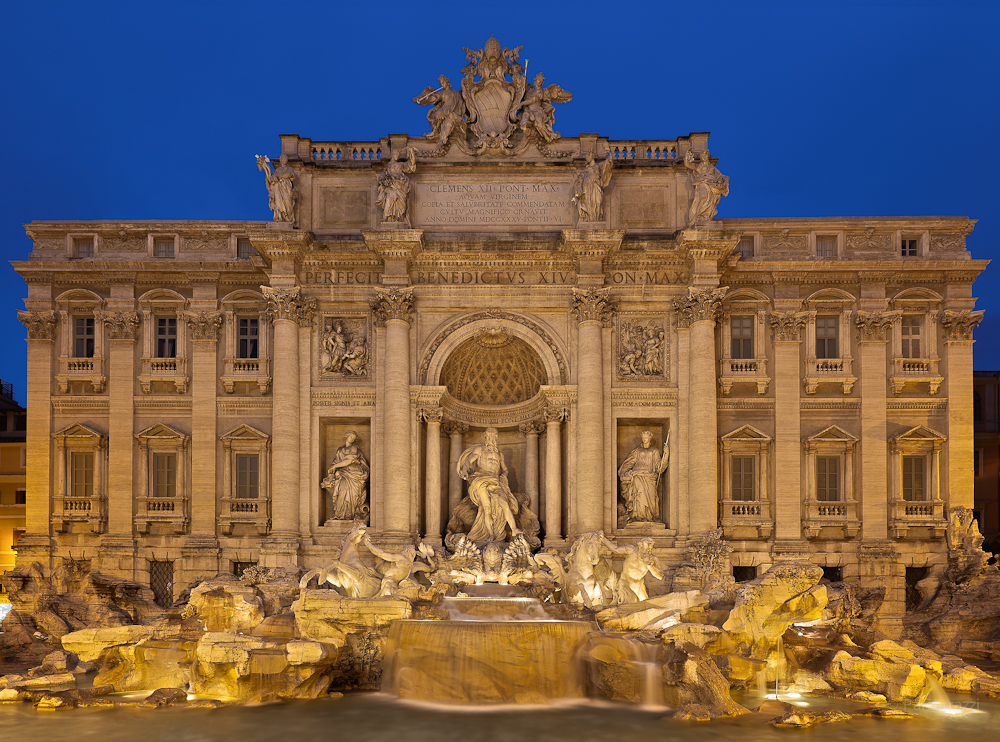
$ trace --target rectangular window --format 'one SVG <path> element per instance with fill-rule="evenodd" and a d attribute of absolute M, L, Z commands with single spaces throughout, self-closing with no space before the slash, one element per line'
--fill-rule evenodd
<path fill-rule="evenodd" d="M 236 459 L 237 472 L 236 477 L 236 498 L 243 499 L 257 499 L 259 494 L 259 458 L 257 454 L 237 454 Z"/>
<path fill-rule="evenodd" d="M 816 358 L 821 359 L 830 359 L 839 358 L 838 345 L 839 317 L 835 316 L 821 316 L 816 318 L 815 324 L 816 336 Z"/>
<path fill-rule="evenodd" d="M 154 238 L 153 256 L 157 258 L 174 258 L 174 238 Z"/>
<path fill-rule="evenodd" d="M 259 319 L 253 318 L 240 318 L 238 322 L 238 358 L 255 359 L 259 357 Z"/>
<path fill-rule="evenodd" d="M 922 318 L 918 317 L 910 317 L 904 316 L 901 320 L 902 354 L 903 358 L 922 358 L 921 354 L 920 341 Z"/>
<path fill-rule="evenodd" d="M 918 241 L 915 239 L 909 239 L 905 238 L 901 240 L 901 256 L 906 257 L 916 257 L 918 254 Z"/>
<path fill-rule="evenodd" d="M 247 561 L 232 561 L 232 574 L 241 579 L 246 570 L 257 566 L 257 562 Z"/>
<path fill-rule="evenodd" d="M 903 501 L 925 501 L 925 458 L 921 456 L 902 456 L 902 476 L 903 480 L 902 491 Z"/>
<path fill-rule="evenodd" d="M 237 243 L 237 258 L 243 260 L 249 260 L 258 253 L 250 240 L 246 238 L 238 238 Z"/>
<path fill-rule="evenodd" d="M 753 343 L 754 317 L 747 315 L 736 315 L 731 318 L 731 358 L 736 359 L 751 359 L 755 358 Z"/>
<path fill-rule="evenodd" d="M 93 469 L 94 457 L 93 453 L 72 452 L 71 457 L 71 477 L 70 487 L 72 498 L 89 498 L 93 496 Z"/>
<path fill-rule="evenodd" d="M 747 259 L 752 258 L 754 253 L 754 239 L 751 237 L 742 237 L 739 241 L 733 253 L 741 256 L 742 258 Z"/>
<path fill-rule="evenodd" d="M 817 501 L 839 501 L 840 497 L 839 479 L 840 457 L 816 457 L 816 483 Z"/>
<path fill-rule="evenodd" d="M 731 460 L 732 476 L 732 501 L 755 501 L 754 474 L 754 456 L 733 456 Z"/>
<path fill-rule="evenodd" d="M 73 255 L 74 259 L 91 258 L 94 256 L 94 238 L 73 238 Z"/>
<path fill-rule="evenodd" d="M 156 331 L 156 357 L 161 358 L 176 358 L 177 344 L 177 318 L 170 318 L 161 317 L 157 318 Z"/>
<path fill-rule="evenodd" d="M 834 235 L 816 236 L 816 256 L 820 258 L 837 258 L 837 237 Z"/>
<path fill-rule="evenodd" d="M 15 491 L 15 504 L 20 505 L 26 505 L 26 489 L 19 489 Z"/>
<path fill-rule="evenodd" d="M 153 453 L 153 496 L 171 498 L 176 496 L 176 454 L 169 454 Z"/>
<path fill-rule="evenodd" d="M 95 351 L 95 322 L 93 317 L 74 317 L 73 326 L 73 355 L 77 358 L 93 358 Z"/>

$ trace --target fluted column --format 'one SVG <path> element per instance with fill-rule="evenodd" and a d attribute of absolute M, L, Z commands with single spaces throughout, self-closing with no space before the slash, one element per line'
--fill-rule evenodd
<path fill-rule="evenodd" d="M 261 286 L 262 291 L 268 303 L 267 310 L 273 329 L 273 358 L 275 383 L 272 395 L 272 434 L 273 440 L 271 470 L 273 479 L 272 492 L 272 527 L 270 543 L 279 550 L 265 560 L 275 562 L 264 566 L 285 566 L 284 562 L 295 564 L 299 524 L 299 480 L 300 458 L 299 329 L 300 323 L 310 324 L 315 307 L 315 301 L 302 296 L 300 287 L 280 288 Z"/>
<path fill-rule="evenodd" d="M 420 414 L 426 425 L 425 472 L 425 540 L 435 546 L 441 544 L 441 509 L 442 497 L 440 464 L 441 454 L 440 441 L 443 410 L 438 407 L 421 409 Z"/>
<path fill-rule="evenodd" d="M 605 467 L 604 446 L 604 389 L 602 328 L 610 324 L 616 304 L 615 300 L 609 296 L 607 289 L 589 290 L 574 289 L 572 313 L 578 322 L 577 355 L 577 385 L 578 389 L 576 423 L 577 478 L 576 511 L 573 533 L 580 533 L 604 529 L 604 471 Z"/>
<path fill-rule="evenodd" d="M 467 424 L 455 421 L 446 421 L 445 426 L 445 432 L 449 437 L 450 441 L 449 456 L 448 481 L 449 485 L 448 508 L 448 518 L 462 500 L 462 480 L 457 471 L 458 462 L 463 450 L 463 437 L 469 428 Z"/>
<path fill-rule="evenodd" d="M 376 322 L 384 326 L 386 330 L 384 372 L 384 456 L 388 456 L 384 468 L 384 490 L 380 499 L 384 514 L 383 521 L 386 532 L 400 534 L 410 531 L 411 464 L 410 418 L 410 377 L 409 334 L 414 298 L 411 289 L 393 289 L 378 291 L 370 303 Z"/>
<path fill-rule="evenodd" d="M 544 429 L 536 420 L 519 425 L 520 432 L 526 437 L 526 453 L 525 492 L 529 498 L 529 508 L 538 515 L 539 479 L 539 471 L 538 460 L 539 456 L 538 439 L 539 434 Z"/>
<path fill-rule="evenodd" d="M 562 500 L 561 475 L 561 423 L 566 417 L 566 408 L 548 407 L 544 411 L 546 431 L 545 508 L 545 546 L 556 546 L 563 543 L 561 520 Z"/>
<path fill-rule="evenodd" d="M 715 323 L 726 288 L 697 289 L 691 286 L 687 299 L 674 300 L 679 322 L 690 326 L 689 384 L 688 463 L 690 514 L 690 532 L 696 534 L 717 528 L 718 520 L 718 443 L 716 397 Z"/>

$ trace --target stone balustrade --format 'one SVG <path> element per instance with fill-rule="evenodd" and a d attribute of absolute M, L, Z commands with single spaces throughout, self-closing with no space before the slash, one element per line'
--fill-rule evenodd
<path fill-rule="evenodd" d="M 861 524 L 858 515 L 858 502 L 854 500 L 826 501 L 810 500 L 805 503 L 805 516 L 803 520 L 803 530 L 807 539 L 814 539 L 820 537 L 823 528 L 837 528 L 842 529 L 844 538 L 854 538 L 860 529 Z"/>
<path fill-rule="evenodd" d="M 736 501 L 725 499 L 720 502 L 720 523 L 723 529 L 724 538 L 736 540 L 763 539 L 770 538 L 773 531 L 774 524 L 769 501 Z"/>
<path fill-rule="evenodd" d="M 907 538 L 910 529 L 917 528 L 927 529 L 927 534 L 933 538 L 940 538 L 944 536 L 947 528 L 947 521 L 944 510 L 945 504 L 943 500 L 918 501 L 895 500 L 890 502 L 890 529 L 894 538 Z"/>

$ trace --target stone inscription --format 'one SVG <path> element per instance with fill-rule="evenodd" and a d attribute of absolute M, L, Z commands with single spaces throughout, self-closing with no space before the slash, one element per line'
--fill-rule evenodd
<path fill-rule="evenodd" d="M 571 226 L 574 222 L 570 183 L 459 183 L 417 183 L 414 188 L 413 215 L 414 227 L 508 226 L 549 227 Z"/>
<path fill-rule="evenodd" d="M 486 271 L 419 271 L 412 274 L 412 279 L 415 284 L 520 285 L 575 284 L 577 279 L 575 272 L 561 271 L 526 271 L 488 270 Z"/>
<path fill-rule="evenodd" d="M 578 281 L 575 271 L 499 270 L 447 271 L 414 271 L 410 274 L 413 284 L 454 285 L 573 285 Z M 372 285 L 377 286 L 381 284 L 381 273 L 377 271 L 351 270 L 333 270 L 329 271 L 306 271 L 301 274 L 302 283 L 308 285 Z M 607 284 L 616 286 L 641 284 L 654 285 L 667 285 L 685 281 L 684 277 L 678 274 L 661 271 L 614 271 L 607 274 Z"/>

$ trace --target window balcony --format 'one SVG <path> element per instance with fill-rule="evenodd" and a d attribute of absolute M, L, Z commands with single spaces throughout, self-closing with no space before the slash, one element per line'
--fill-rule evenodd
<path fill-rule="evenodd" d="M 737 540 L 769 539 L 773 531 L 773 520 L 770 513 L 770 503 L 766 501 L 741 501 L 723 500 L 720 504 L 720 522 L 726 539 Z"/>
<path fill-rule="evenodd" d="M 891 386 L 894 394 L 900 394 L 907 383 L 919 384 L 924 383 L 929 384 L 929 394 L 936 395 L 944 379 L 939 372 L 940 358 L 911 358 L 893 357 L 892 362 L 892 368 L 890 378 Z"/>
<path fill-rule="evenodd" d="M 69 393 L 70 383 L 74 381 L 90 382 L 93 386 L 95 393 L 101 393 L 106 383 L 106 376 L 104 372 L 104 359 L 96 357 L 87 358 L 59 357 L 59 368 L 56 377 L 60 393 Z"/>
<path fill-rule="evenodd" d="M 269 359 L 226 358 L 224 364 L 224 372 L 221 379 L 227 393 L 234 393 L 236 382 L 257 383 L 262 394 L 267 394 L 271 383 L 270 363 Z"/>
<path fill-rule="evenodd" d="M 150 527 L 154 524 L 164 523 L 172 525 L 175 533 L 180 534 L 187 532 L 190 518 L 186 498 L 178 497 L 137 497 L 136 502 L 136 508 L 137 512 L 134 519 L 137 531 L 144 534 L 149 533 Z"/>
<path fill-rule="evenodd" d="M 803 530 L 807 539 L 814 539 L 819 538 L 823 529 L 837 528 L 842 530 L 843 538 L 852 539 L 858 534 L 861 524 L 857 514 L 858 502 L 853 500 L 835 501 L 820 501 L 814 500 L 805 502 L 805 517 L 803 521 Z"/>
<path fill-rule="evenodd" d="M 235 524 L 245 524 L 255 527 L 258 535 L 263 536 L 269 532 L 271 526 L 270 503 L 268 499 L 221 498 L 221 513 L 218 518 L 220 532 L 226 535 L 231 535 Z"/>
<path fill-rule="evenodd" d="M 766 371 L 766 359 L 722 359 L 720 363 L 720 372 L 718 381 L 724 396 L 729 394 L 734 383 L 751 383 L 756 385 L 758 395 L 766 394 L 770 379 Z"/>
<path fill-rule="evenodd" d="M 92 533 L 98 534 L 105 533 L 107 526 L 107 520 L 106 499 L 101 496 L 83 497 L 54 497 L 51 521 L 55 532 L 66 533 L 70 531 L 73 523 L 80 523 L 89 525 Z"/>
<path fill-rule="evenodd" d="M 947 529 L 947 520 L 945 516 L 943 500 L 915 501 L 894 500 L 890 502 L 890 531 L 893 538 L 906 539 L 909 529 L 914 528 L 929 529 L 931 537 L 936 539 L 943 538 Z"/>
<path fill-rule="evenodd" d="M 821 359 L 811 358 L 806 360 L 806 371 L 803 381 L 807 394 L 814 394 L 821 383 L 841 384 L 845 395 L 850 394 L 856 379 L 852 372 L 852 358 Z"/>
<path fill-rule="evenodd" d="M 152 383 L 157 380 L 174 384 L 177 392 L 181 394 L 186 393 L 189 381 L 188 370 L 188 360 L 184 358 L 142 358 L 141 372 L 138 378 L 144 393 L 149 394 L 152 390 Z"/>

